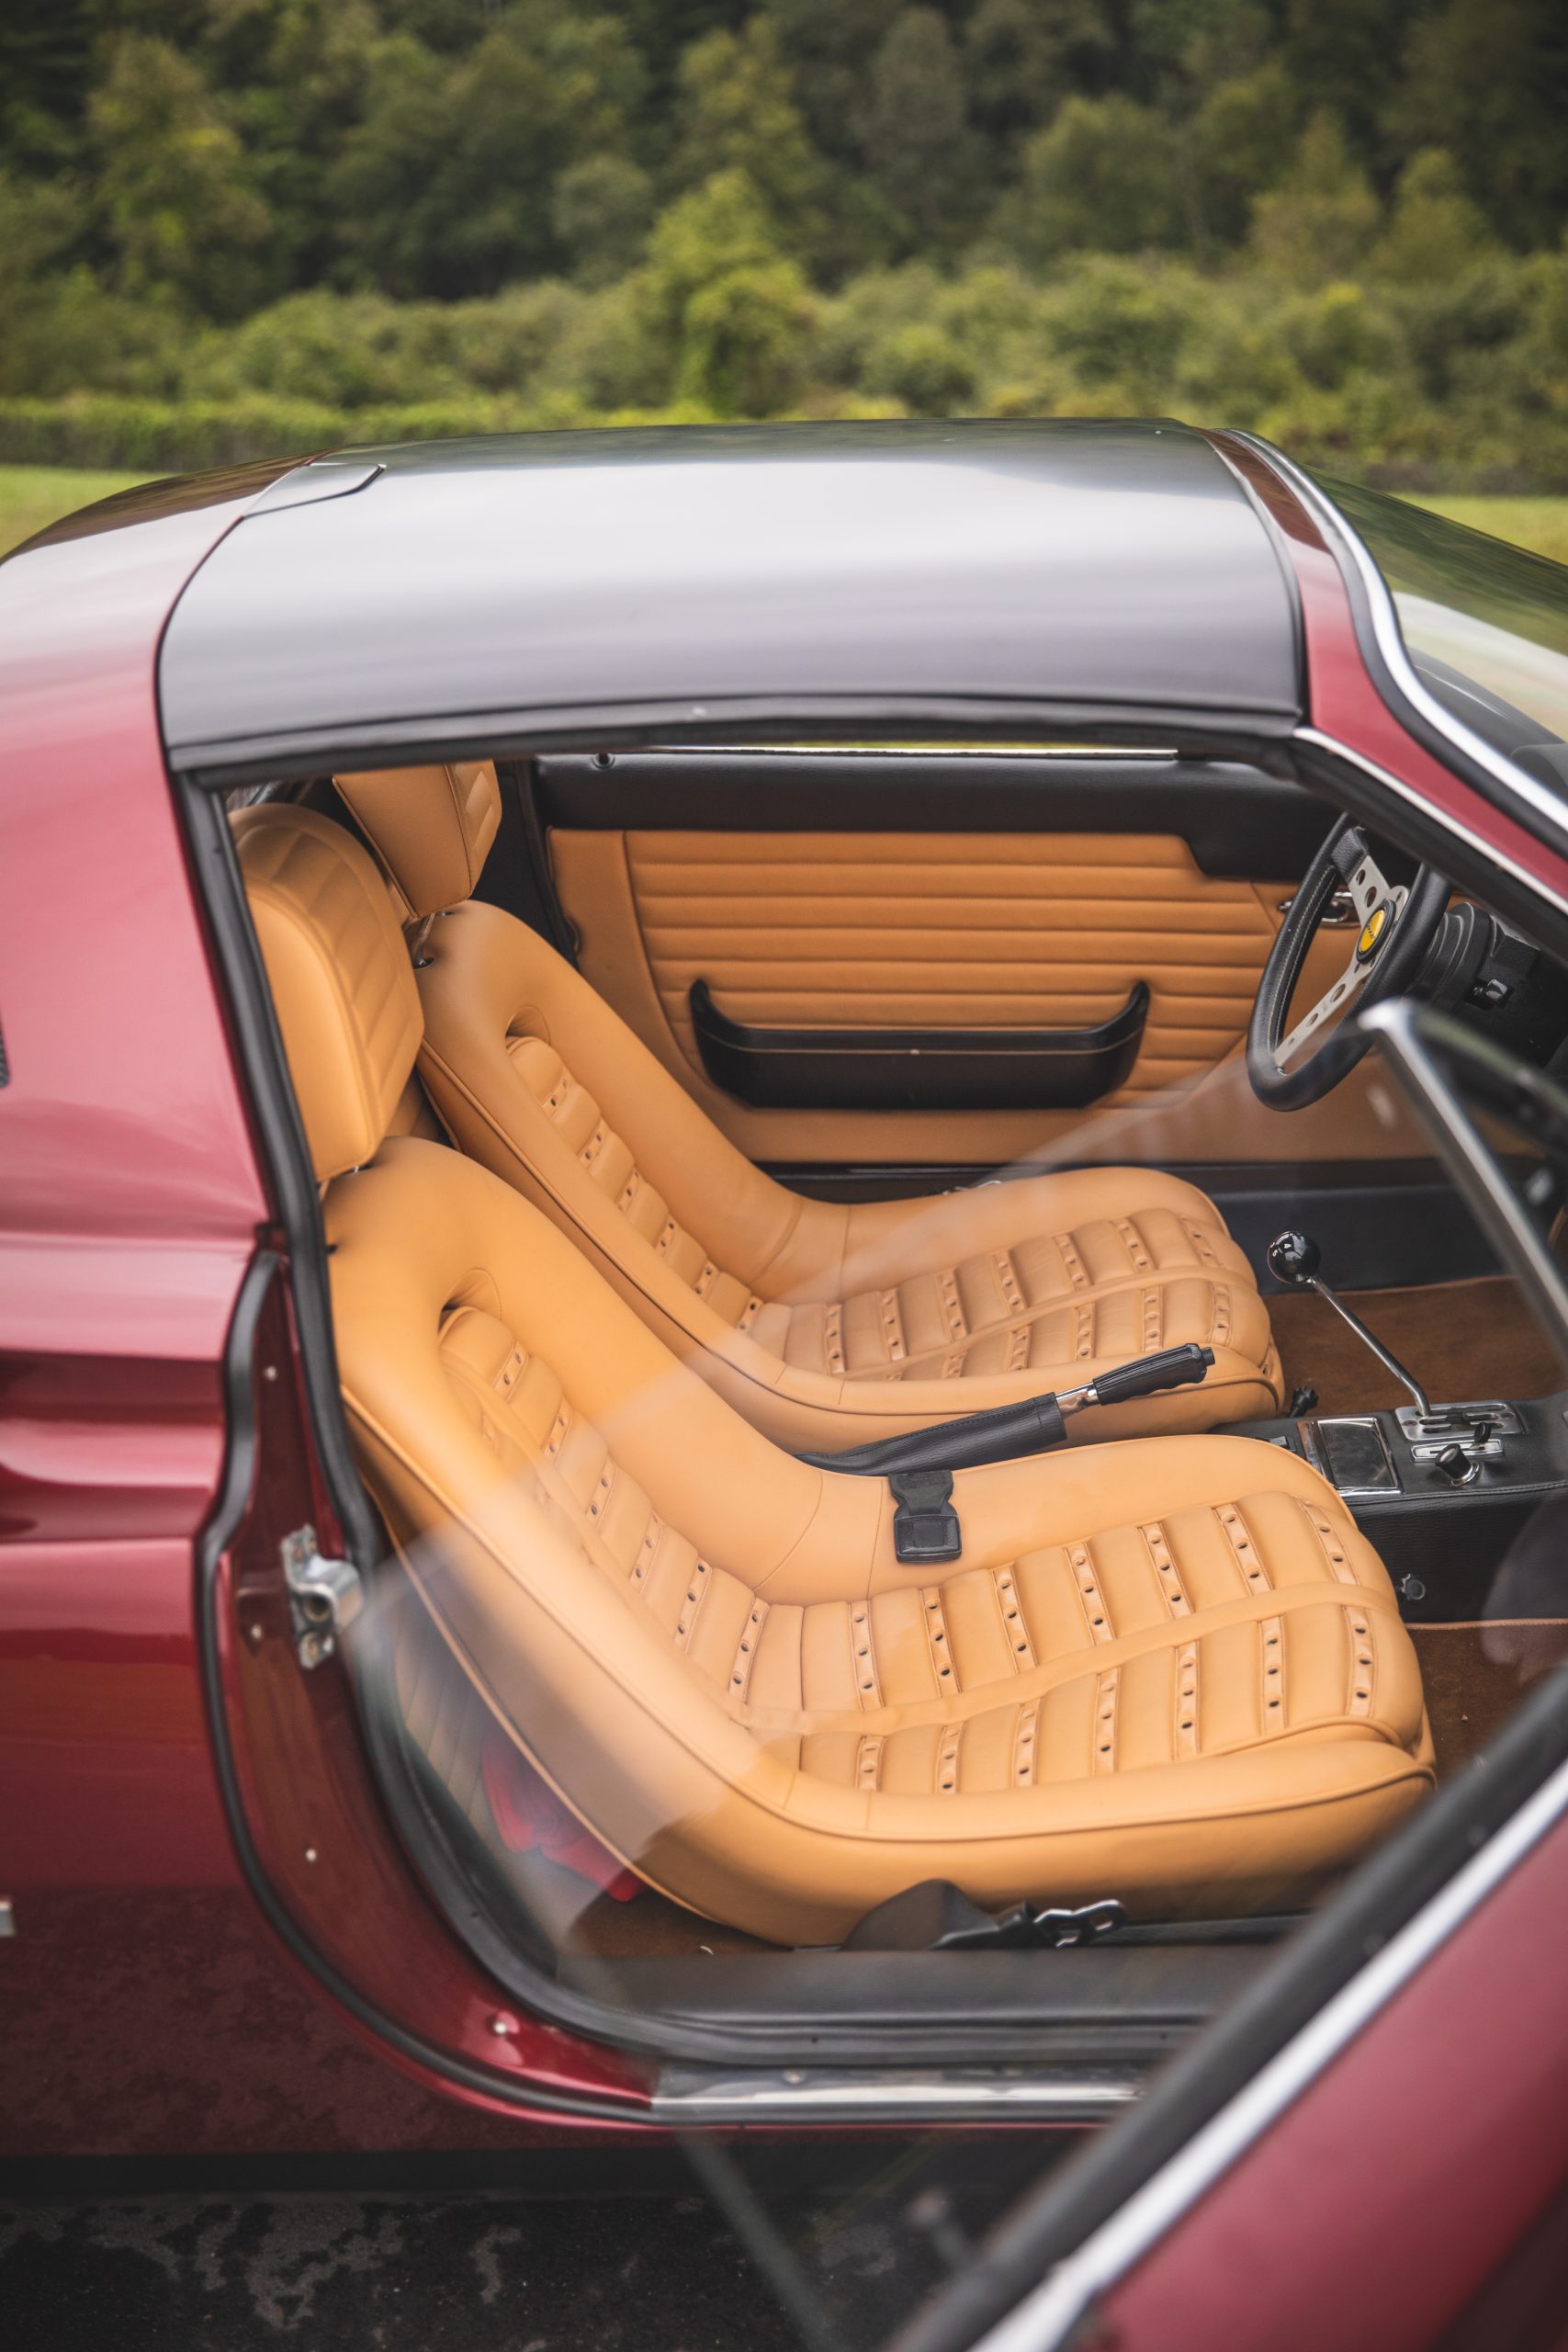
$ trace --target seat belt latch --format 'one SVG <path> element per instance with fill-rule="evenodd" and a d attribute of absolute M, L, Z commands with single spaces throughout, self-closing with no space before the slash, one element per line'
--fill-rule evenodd
<path fill-rule="evenodd" d="M 897 1505 L 893 1524 L 895 1552 L 898 1561 L 911 1564 L 952 1561 L 959 1556 L 962 1549 L 962 1535 L 957 1514 L 951 1501 L 953 1476 L 947 1470 L 912 1470 L 892 1474 L 887 1481 Z"/>

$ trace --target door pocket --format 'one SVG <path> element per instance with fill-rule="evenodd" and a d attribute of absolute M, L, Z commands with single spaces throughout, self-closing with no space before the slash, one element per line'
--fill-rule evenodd
<path fill-rule="evenodd" d="M 734 1020 L 716 1004 L 706 981 L 698 978 L 689 988 L 689 1007 L 703 1067 L 715 1084 L 750 1107 L 808 1110 L 933 1110 L 1081 1109 L 1122 1086 L 1136 1060 L 1150 1005 L 1149 987 L 1138 979 L 1120 1010 L 1097 1026 L 1067 1029 L 784 1028 L 753 1026 Z"/>

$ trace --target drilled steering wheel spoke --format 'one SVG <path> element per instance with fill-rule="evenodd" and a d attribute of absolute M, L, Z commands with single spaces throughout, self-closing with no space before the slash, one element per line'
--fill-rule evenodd
<path fill-rule="evenodd" d="M 1280 1046 L 1277 1057 L 1280 1068 L 1288 1068 L 1292 1058 L 1323 1027 L 1348 1006 L 1363 987 L 1370 968 L 1353 954 L 1343 973 L 1310 1011 L 1294 1025 Z"/>
<path fill-rule="evenodd" d="M 1359 831 L 1347 833 L 1337 863 L 1355 910 L 1359 933 L 1349 961 L 1341 975 L 1282 1040 L 1276 1057 L 1281 1069 L 1333 1020 L 1342 1014 L 1362 990 L 1403 910 L 1408 893 L 1404 887 L 1390 884 Z M 1378 926 L 1369 944 L 1369 933 L 1375 922 Z"/>
<path fill-rule="evenodd" d="M 1382 907 L 1387 910 L 1385 920 L 1392 928 L 1409 894 L 1403 886 L 1391 886 L 1359 833 L 1348 834 L 1346 847 L 1354 849 L 1358 854 L 1344 861 L 1341 869 L 1362 931 Z"/>

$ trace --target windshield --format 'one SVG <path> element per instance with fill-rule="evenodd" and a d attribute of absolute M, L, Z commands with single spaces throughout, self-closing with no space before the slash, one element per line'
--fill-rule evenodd
<path fill-rule="evenodd" d="M 1366 544 L 1391 590 L 1404 641 L 1419 677 L 1437 701 L 1495 750 L 1542 782 L 1568 786 L 1568 569 L 1383 493 L 1325 475 L 1315 477 Z"/>

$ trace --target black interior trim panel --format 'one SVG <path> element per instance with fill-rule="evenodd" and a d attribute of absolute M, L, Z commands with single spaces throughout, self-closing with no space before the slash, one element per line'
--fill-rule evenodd
<path fill-rule="evenodd" d="M 1100 1099 L 1125 1080 L 1135 1061 L 1151 1000 L 1146 983 L 1135 982 L 1123 1007 L 1098 1027 L 1061 1030 L 760 1028 L 736 1022 L 716 1005 L 705 979 L 693 982 L 688 999 L 703 1065 L 713 1082 L 743 1103 L 767 1108 L 971 1110 L 1080 1108 Z"/>
<path fill-rule="evenodd" d="M 1201 761 L 1156 754 L 1080 757 L 1019 752 L 691 749 L 547 754 L 535 761 L 535 781 L 542 823 L 559 829 L 803 832 L 1092 832 L 1177 836 L 1186 841 L 1201 871 L 1214 877 L 1281 879 L 1303 873 L 1331 821 L 1323 803 L 1299 785 L 1235 760 Z"/>
<path fill-rule="evenodd" d="M 1268 1241 L 1287 1225 L 1306 1227 L 1319 1239 L 1337 1286 L 1349 1290 L 1401 1287 L 1472 1278 L 1499 1272 L 1498 1258 L 1456 1189 L 1433 1160 L 1390 1159 L 1347 1162 L 1159 1163 L 1208 1194 L 1219 1207 L 1235 1239 L 1249 1258 L 1265 1294 L 1280 1288 L 1263 1258 Z M 1013 1181 L 1083 1166 L 1070 1158 L 1021 1161 L 999 1168 L 947 1162 L 869 1165 L 768 1161 L 763 1171 L 790 1190 L 829 1200 L 866 1201 L 931 1195 L 992 1181 Z"/>

